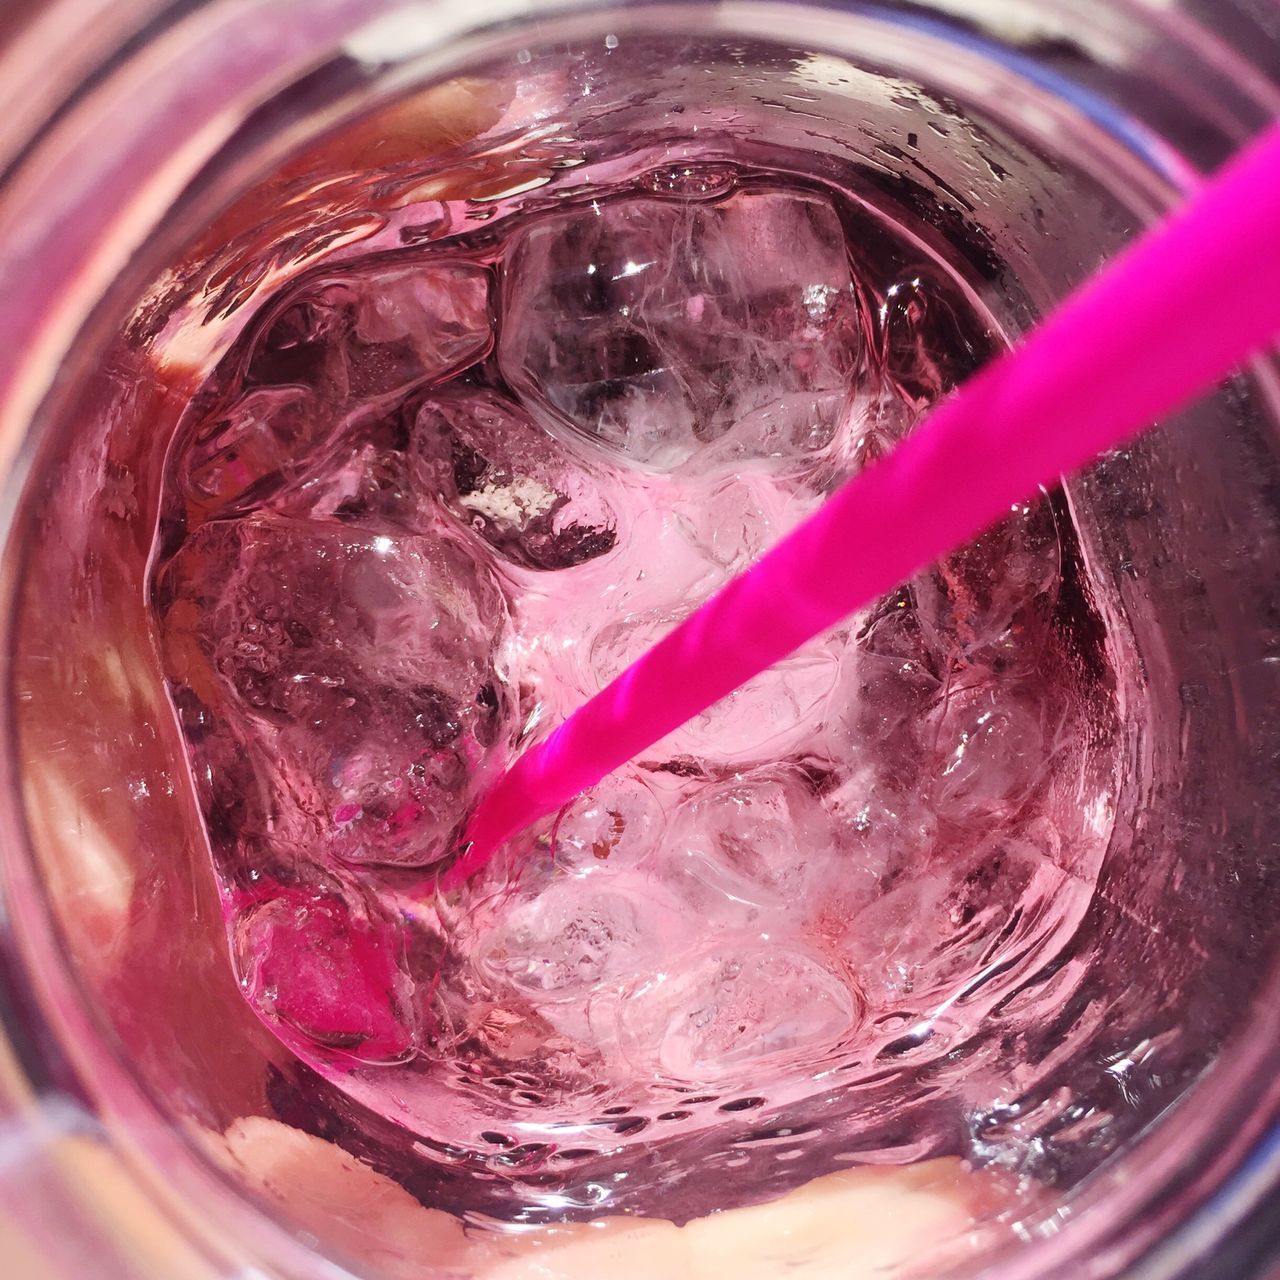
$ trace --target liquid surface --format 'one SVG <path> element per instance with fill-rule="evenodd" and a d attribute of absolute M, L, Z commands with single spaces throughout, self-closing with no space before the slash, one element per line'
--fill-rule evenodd
<path fill-rule="evenodd" d="M 414 1160 L 491 1188 L 471 1206 L 501 1215 L 504 1185 L 552 1213 L 628 1203 L 635 1168 L 742 1169 L 756 1152 L 822 1164 L 825 1141 L 883 1160 L 946 1150 L 995 1159 L 967 1136 L 966 1084 L 999 1072 L 1021 1021 L 1043 1020 L 1069 990 L 1071 971 L 1043 982 L 1090 900 L 1107 837 L 1115 739 L 1111 679 L 1064 503 L 1049 496 L 751 683 L 530 833 L 458 895 L 434 892 L 472 806 L 494 775 L 879 454 L 1000 344 L 971 291 L 937 259 L 839 192 L 721 163 L 689 163 L 499 219 L 479 233 L 313 272 L 259 313 L 194 403 L 169 459 L 167 505 L 151 581 L 154 614 L 226 913 L 229 946 L 245 996 L 291 1051 L 353 1108 L 346 1122 L 409 1135 Z"/>

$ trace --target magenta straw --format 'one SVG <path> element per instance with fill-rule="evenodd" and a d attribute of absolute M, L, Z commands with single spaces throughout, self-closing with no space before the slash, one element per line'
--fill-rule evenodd
<path fill-rule="evenodd" d="M 465 832 L 470 846 L 443 879 L 447 889 L 482 868 L 500 845 L 823 631 L 998 521 L 1013 506 L 1195 397 L 1280 335 L 1280 129 L 1277 123 L 1240 154 L 1166 223 L 1149 232 L 1070 298 L 1018 348 L 987 367 L 888 455 L 845 485 L 817 512 L 712 598 L 514 764 L 483 799 Z"/>

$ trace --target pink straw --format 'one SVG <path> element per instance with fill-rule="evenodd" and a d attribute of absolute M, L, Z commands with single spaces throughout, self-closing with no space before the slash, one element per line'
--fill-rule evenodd
<path fill-rule="evenodd" d="M 441 882 L 453 887 L 485 865 L 500 845 L 811 639 L 993 524 L 1017 504 L 1201 393 L 1280 334 L 1280 126 L 1274 124 L 1165 224 L 1149 232 L 1074 295 L 1022 345 L 977 375 L 884 459 L 861 473 L 747 571 L 738 576 L 518 761 L 482 800 L 466 831 L 470 846 Z"/>

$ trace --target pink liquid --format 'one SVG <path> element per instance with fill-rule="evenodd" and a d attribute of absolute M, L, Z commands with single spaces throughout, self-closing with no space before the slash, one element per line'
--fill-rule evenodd
<path fill-rule="evenodd" d="M 1255 290 L 1253 265 L 1280 210 L 1280 128 L 1257 142 L 1175 217 L 1150 232 L 1056 310 L 1018 350 L 994 362 L 881 461 L 839 487 L 824 504 L 570 715 L 545 742 L 532 745 L 484 797 L 465 828 L 467 849 L 440 881 L 446 891 L 480 870 L 502 845 L 604 780 L 610 774 L 922 570 L 968 544 L 1051 485 L 1151 427 L 1159 417 L 1201 394 L 1280 333 L 1276 291 Z M 803 343 L 790 369 L 811 384 L 813 430 L 821 430 L 830 410 L 826 391 L 852 363 L 852 344 L 829 302 L 844 293 L 843 277 L 807 251 L 823 206 L 811 200 L 744 197 L 694 217 L 691 239 L 699 278 L 710 264 L 717 300 L 744 294 L 733 286 L 741 268 L 697 258 L 703 245 L 731 243 L 762 252 L 749 269 L 753 286 L 782 264 L 815 283 L 803 287 L 806 304 L 822 299 L 823 326 L 794 330 Z M 1180 318 L 1222 295 L 1223 282 L 1248 277 L 1211 342 L 1202 341 Z M 782 364 L 775 360 L 754 385 L 758 412 L 791 416 Z M 636 429 L 654 422 L 627 404 L 623 445 L 637 459 L 647 450 Z M 784 248 L 770 211 L 786 208 L 799 236 Z M 714 430 L 721 406 L 713 397 L 691 421 Z M 707 298 L 699 291 L 687 298 L 687 318 L 701 323 Z M 752 408 L 736 404 L 726 429 L 740 431 Z M 571 411 L 570 416 L 603 437 L 603 423 Z M 627 262 L 623 277 L 654 268 L 651 262 Z M 727 370 L 738 351 L 726 350 L 711 367 Z M 678 348 L 701 353 L 700 331 Z M 663 309 L 646 296 L 639 309 L 647 316 Z M 754 326 L 753 337 L 775 338 L 766 324 Z M 540 235 L 557 244 L 555 220 Z M 746 373 L 758 356 L 747 345 Z M 506 271 L 528 272 L 518 258 Z"/>
<path fill-rule="evenodd" d="M 1001 345 L 975 294 L 950 267 L 843 195 L 774 175 L 710 164 L 646 173 L 575 202 L 513 209 L 479 233 L 314 274 L 254 320 L 194 405 L 169 462 L 170 503 L 152 580 L 156 623 L 204 814 L 233 957 L 246 997 L 302 1065 L 276 1089 L 280 1114 L 373 1143 L 409 1186 L 499 1217 L 639 1204 L 663 1169 L 685 1214 L 831 1167 L 835 1150 L 897 1160 L 948 1150 L 1018 1163 L 1025 1151 L 980 1151 L 967 1140 L 967 1089 L 1002 1072 L 1007 1039 L 1065 999 L 1074 970 L 1052 967 L 1089 901 L 1109 831 L 1116 726 L 1102 626 L 1090 603 L 1065 503 L 1045 496 L 970 547 L 761 676 L 519 840 L 459 896 L 432 892 L 476 802 L 496 773 L 800 520 Z M 761 1175 L 753 1142 L 798 1153 Z"/>

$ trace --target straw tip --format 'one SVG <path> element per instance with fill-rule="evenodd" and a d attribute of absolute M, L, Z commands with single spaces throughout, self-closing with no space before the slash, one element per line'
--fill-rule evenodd
<path fill-rule="evenodd" d="M 457 856 L 451 864 L 437 879 L 437 891 L 448 893 L 462 887 L 488 860 L 488 854 L 479 849 L 475 839 L 467 839 L 461 844 Z"/>

